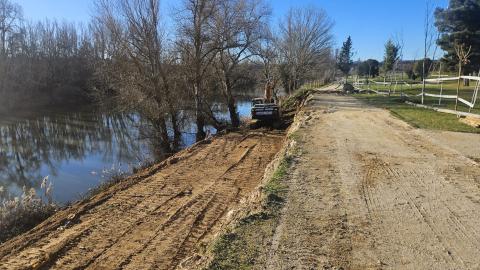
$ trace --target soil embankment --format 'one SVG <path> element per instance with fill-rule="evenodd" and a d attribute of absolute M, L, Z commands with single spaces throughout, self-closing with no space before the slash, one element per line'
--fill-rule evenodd
<path fill-rule="evenodd" d="M 269 133 L 251 132 L 246 134 L 233 133 L 214 139 L 210 142 L 197 145 L 180 153 L 151 169 L 124 181 L 88 200 L 79 203 L 57 214 L 31 231 L 0 246 L 0 269 L 177 269 L 181 262 L 193 256 L 209 242 L 230 210 L 234 208 L 259 185 L 266 167 L 281 147 L 284 137 L 283 133 Z"/>

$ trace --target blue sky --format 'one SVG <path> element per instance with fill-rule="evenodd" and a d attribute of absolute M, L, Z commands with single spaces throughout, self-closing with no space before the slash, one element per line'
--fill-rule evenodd
<path fill-rule="evenodd" d="M 423 39 L 422 35 L 425 7 L 425 0 L 341 0 L 267 0 L 271 4 L 273 12 L 273 23 L 278 25 L 278 20 L 285 14 L 290 7 L 313 6 L 325 9 L 335 23 L 334 31 L 336 46 L 339 47 L 348 35 L 352 36 L 355 53 L 354 59 L 363 59 L 372 58 L 381 59 L 383 55 L 383 46 L 387 39 L 397 36 L 403 36 L 405 46 L 404 53 L 404 59 L 421 59 Z M 24 9 L 24 16 L 28 19 L 37 20 L 47 18 L 54 18 L 71 21 L 86 22 L 92 13 L 92 0 L 11 0 L 20 4 Z M 162 5 L 167 13 L 173 5 L 178 4 L 179 0 L 164 0 Z M 446 7 L 449 0 L 433 0 L 437 6 Z"/>

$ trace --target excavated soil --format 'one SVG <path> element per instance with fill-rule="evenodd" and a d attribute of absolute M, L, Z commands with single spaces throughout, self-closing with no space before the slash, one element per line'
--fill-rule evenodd
<path fill-rule="evenodd" d="M 264 173 L 265 168 L 281 147 L 283 140 L 283 134 L 250 133 L 246 135 L 230 134 L 214 139 L 210 142 L 197 145 L 178 154 L 152 169 L 135 176 L 90 199 L 77 204 L 57 214 L 31 231 L 0 246 L 0 269 L 181 269 L 181 264 L 202 250 L 220 226 L 227 213 L 258 186 Z"/>
<path fill-rule="evenodd" d="M 296 135 L 301 154 L 287 178 L 289 190 L 281 219 L 273 238 L 269 261 L 262 269 L 480 269 L 480 167 L 478 159 L 480 155 L 480 135 L 427 131 L 416 129 L 390 115 L 388 111 L 370 107 L 351 97 L 332 95 L 316 94 L 311 99 L 303 115 L 301 126 Z"/>

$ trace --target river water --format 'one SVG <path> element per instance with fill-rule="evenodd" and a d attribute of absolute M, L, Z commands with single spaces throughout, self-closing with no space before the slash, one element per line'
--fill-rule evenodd
<path fill-rule="evenodd" d="M 158 150 L 151 136 L 146 135 L 149 125 L 136 114 L 114 113 L 105 113 L 100 110 L 83 108 L 70 111 L 45 111 L 19 115 L 0 115 L 0 185 L 6 190 L 5 194 L 18 195 L 22 193 L 23 187 L 37 189 L 37 194 L 41 194 L 40 187 L 42 179 L 47 176 L 53 184 L 53 200 L 62 204 L 78 200 L 92 188 L 98 185 L 116 173 L 130 173 L 132 169 L 147 161 L 153 161 L 158 159 Z M 195 129 L 192 122 L 183 124 L 182 146 L 186 147 L 195 142 Z M 241 117 L 250 117 L 250 100 L 246 98 L 238 102 L 238 109 Z M 218 117 L 227 119 L 228 113 L 223 106 L 219 106 Z"/>

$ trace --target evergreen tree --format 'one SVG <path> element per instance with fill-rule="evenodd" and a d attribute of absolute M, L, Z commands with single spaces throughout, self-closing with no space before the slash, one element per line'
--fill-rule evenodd
<path fill-rule="evenodd" d="M 423 60 L 421 60 L 414 63 L 413 72 L 415 73 L 415 77 L 417 78 L 421 78 L 421 80 L 423 80 Z M 424 61 L 425 61 L 425 77 L 428 77 L 430 73 L 433 62 L 430 58 L 426 58 Z"/>
<path fill-rule="evenodd" d="M 359 62 L 358 65 L 358 76 L 368 76 L 369 74 L 369 68 L 366 62 L 367 61 L 362 61 L 364 62 Z"/>
<path fill-rule="evenodd" d="M 352 57 L 353 57 L 352 46 L 352 41 L 350 35 L 345 42 L 343 44 L 338 56 L 337 63 L 337 68 L 348 78 L 349 73 L 353 64 Z"/>
<path fill-rule="evenodd" d="M 414 65 L 409 65 L 405 68 L 405 72 L 408 78 L 412 80 L 415 80 L 417 77 L 414 70 Z M 416 63 L 415 64 L 416 66 Z"/>
<path fill-rule="evenodd" d="M 379 75 L 379 62 L 376 60 L 372 59 L 368 59 L 368 60 L 361 62 L 358 67 L 358 75 L 361 76 L 366 76 L 375 77 Z"/>
<path fill-rule="evenodd" d="M 396 62 L 399 58 L 399 52 L 400 48 L 399 46 L 394 44 L 394 43 L 390 38 L 385 45 L 384 67 L 384 69 L 385 74 L 393 70 L 394 66 Z"/>
<path fill-rule="evenodd" d="M 472 50 L 470 61 L 464 68 L 466 73 L 477 72 L 480 68 L 480 0 L 450 0 L 448 9 L 438 8 L 435 12 L 436 23 L 435 24 L 439 31 L 440 36 L 437 42 L 438 44 L 446 53 L 443 60 L 447 63 L 450 68 L 454 68 L 458 62 L 454 47 L 455 44 L 464 44 L 467 48 L 471 46 Z"/>

